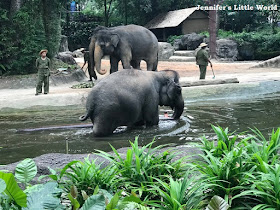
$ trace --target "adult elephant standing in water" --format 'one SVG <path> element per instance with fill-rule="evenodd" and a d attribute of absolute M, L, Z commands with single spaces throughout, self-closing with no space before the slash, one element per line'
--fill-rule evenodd
<path fill-rule="evenodd" d="M 87 111 L 85 115 L 81 116 L 79 120 L 83 121 L 90 118 L 93 124 L 93 132 L 95 136 L 106 136 L 112 134 L 115 129 L 119 126 L 129 126 L 144 125 L 149 126 L 158 125 L 159 119 L 158 106 L 169 106 L 174 110 L 173 119 L 179 119 L 184 109 L 184 101 L 182 96 L 178 73 L 174 71 L 168 70 L 158 72 L 129 70 L 122 70 L 112 74 L 103 79 L 94 86 L 87 99 L 86 107 Z"/>
<path fill-rule="evenodd" d="M 98 27 L 95 29 L 89 45 L 89 67 L 90 77 L 97 79 L 94 69 L 96 66 L 96 71 L 101 74 L 105 74 L 107 72 L 101 70 L 101 60 L 104 55 L 109 55 L 111 67 L 110 68 L 110 73 L 118 71 L 118 64 L 121 60 L 124 69 L 130 69 L 132 65 L 132 67 L 136 69 L 140 69 L 140 64 L 141 60 L 146 61 L 147 65 L 147 70 L 156 71 L 158 62 L 158 41 L 156 37 L 152 32 L 145 28 L 141 26 L 135 25 L 128 25 L 126 26 L 119 26 L 110 28 L 104 27 Z"/>

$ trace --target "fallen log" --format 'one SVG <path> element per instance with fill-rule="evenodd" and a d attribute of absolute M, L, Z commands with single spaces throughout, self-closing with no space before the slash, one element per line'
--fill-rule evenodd
<path fill-rule="evenodd" d="M 180 85 L 183 87 L 200 86 L 205 85 L 215 85 L 224 84 L 235 83 L 239 83 L 238 79 L 236 78 L 231 78 L 229 79 L 222 79 L 206 80 L 202 80 L 189 82 L 185 81 L 180 82 Z"/>

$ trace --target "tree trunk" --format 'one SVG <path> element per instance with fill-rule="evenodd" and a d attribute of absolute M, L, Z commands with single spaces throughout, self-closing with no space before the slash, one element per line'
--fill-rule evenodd
<path fill-rule="evenodd" d="M 20 9 L 22 4 L 22 0 L 11 0 L 10 7 L 10 17 L 11 17 Z"/>
<path fill-rule="evenodd" d="M 52 58 L 54 57 L 59 50 L 60 43 L 61 37 L 61 24 L 60 26 L 61 20 L 59 8 L 59 4 L 54 0 L 42 0 L 42 15 L 45 33 L 46 41 L 46 46 L 48 49 L 48 55 Z"/>
<path fill-rule="evenodd" d="M 127 6 L 127 0 L 123 1 L 125 2 L 125 25 L 129 24 L 128 23 L 128 19 Z"/>
<path fill-rule="evenodd" d="M 217 30 L 217 11 L 215 10 L 210 10 L 209 13 L 209 33 L 210 37 L 209 42 L 210 54 L 211 58 L 216 58 L 216 48 Z M 218 0 L 210 0 L 210 6 L 213 6 L 218 3 Z"/>

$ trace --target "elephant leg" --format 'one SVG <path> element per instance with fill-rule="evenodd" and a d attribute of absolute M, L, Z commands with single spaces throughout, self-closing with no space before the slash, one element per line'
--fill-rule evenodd
<path fill-rule="evenodd" d="M 95 120 L 94 118 L 93 131 L 94 136 L 98 136 L 99 137 L 111 135 L 113 132 L 117 127 L 110 123 L 112 122 L 108 121 L 107 121 L 101 118 L 96 118 Z"/>
<path fill-rule="evenodd" d="M 144 119 L 146 123 L 146 126 L 149 126 L 158 125 L 159 121 L 158 106 L 159 105 L 154 105 L 154 106 L 151 104 L 146 107 L 145 107 L 144 111 L 145 115 L 144 113 Z"/>
<path fill-rule="evenodd" d="M 145 121 L 143 120 L 141 120 L 133 124 L 133 126 L 141 126 L 145 125 Z"/>
<path fill-rule="evenodd" d="M 118 71 L 118 64 L 120 60 L 120 59 L 117 58 L 113 56 L 110 56 L 110 63 L 111 65 L 110 70 L 110 74 L 115 72 Z"/>
<path fill-rule="evenodd" d="M 150 71 L 157 71 L 157 62 L 147 61 L 146 60 L 147 66 L 147 70 Z"/>
<path fill-rule="evenodd" d="M 141 60 L 132 60 L 131 62 L 131 66 L 135 69 L 137 69 L 141 70 L 140 66 Z"/>

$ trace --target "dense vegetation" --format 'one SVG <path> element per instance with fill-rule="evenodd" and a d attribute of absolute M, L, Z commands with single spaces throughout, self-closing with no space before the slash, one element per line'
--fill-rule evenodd
<path fill-rule="evenodd" d="M 39 177 L 39 180 L 48 177 L 52 180 L 44 184 L 31 185 L 30 181 L 34 178 L 37 172 L 37 167 L 32 159 L 27 159 L 19 163 L 15 170 L 15 174 L 0 171 L 0 208 L 5 209 L 86 209 L 105 210 L 118 209 L 140 209 L 144 210 L 155 209 L 168 209 L 172 210 L 195 209 L 233 209 L 280 209 L 279 201 L 280 197 L 280 164 L 279 160 L 280 138 L 280 128 L 270 134 L 268 139 L 257 129 L 251 131 L 252 135 L 248 133 L 234 134 L 220 127 L 212 126 L 216 136 L 213 141 L 203 137 L 199 143 L 193 144 L 201 151 L 192 157 L 182 157 L 178 151 L 170 149 L 163 149 L 166 145 L 152 148 L 154 141 L 140 148 L 137 137 L 131 144 L 131 148 L 128 148 L 126 154 L 121 154 L 112 147 L 113 154 L 97 150 L 97 154 L 108 160 L 109 164 L 105 167 L 95 160 L 91 161 L 87 158 L 83 161 L 73 161 L 67 164 L 63 169 L 57 170 L 50 169 L 51 175 Z M 18 186 L 16 180 L 21 183 L 23 190 Z"/>
<path fill-rule="evenodd" d="M 0 74 L 26 74 L 35 72 L 34 61 L 37 56 L 40 49 L 46 48 L 50 51 L 48 55 L 51 59 L 58 52 L 61 33 L 69 37 L 70 50 L 87 46 L 93 28 L 99 25 L 111 26 L 134 23 L 132 24 L 144 25 L 158 14 L 169 11 L 199 5 L 208 5 L 210 0 L 103 0 L 75 0 L 79 5 L 79 12 L 73 14 L 69 13 L 71 0 L 1 0 L 0 5 Z M 248 36 L 254 46 L 261 44 L 262 46 L 255 51 L 268 55 L 255 56 L 261 59 L 275 55 L 275 48 L 279 49 L 278 45 L 274 45 L 275 42 L 280 43 L 277 31 L 277 21 L 279 21 L 279 11 L 231 11 L 225 10 L 218 13 L 220 21 L 220 28 L 226 31 L 231 31 L 235 33 L 255 33 L 255 35 L 250 34 L 236 35 L 237 38 L 248 41 L 242 38 Z M 263 0 L 245 0 L 239 1 L 233 0 L 213 1 L 221 5 L 248 4 L 252 5 L 261 4 L 269 5 L 278 3 L 274 0 L 265 1 Z M 263 40 L 263 32 L 258 33 L 259 27 L 269 26 L 272 29 L 271 36 L 267 35 Z"/>
<path fill-rule="evenodd" d="M 260 27 L 254 31 L 246 31 L 240 32 L 226 31 L 222 29 L 218 30 L 218 38 L 221 39 L 225 38 L 234 40 L 238 43 L 239 53 L 242 52 L 239 48 L 243 48 L 243 51 L 249 51 L 249 55 L 240 55 L 246 60 L 265 60 L 280 55 L 280 28 L 275 29 L 274 33 L 272 28 L 266 25 L 264 27 Z M 168 41 L 172 43 L 176 38 L 181 36 L 171 36 Z M 203 32 L 200 34 L 209 37 L 209 32 Z"/>

